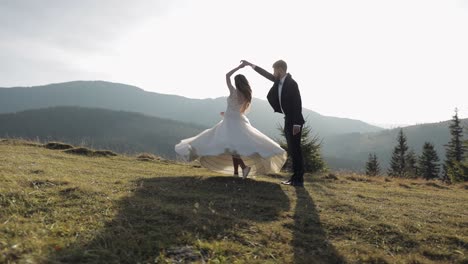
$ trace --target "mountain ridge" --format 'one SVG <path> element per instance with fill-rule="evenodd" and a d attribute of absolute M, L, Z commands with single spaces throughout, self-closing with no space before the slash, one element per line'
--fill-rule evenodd
<path fill-rule="evenodd" d="M 220 120 L 219 112 L 224 111 L 226 106 L 226 97 L 202 99 L 193 99 L 177 95 L 165 94 L 144 90 L 135 86 L 103 81 L 73 81 L 69 82 L 37 86 L 0 88 L 0 113 L 5 113 L 56 106 L 72 106 L 95 107 L 134 112 L 138 112 L 149 115 L 186 122 L 194 122 L 206 126 L 212 126 Z M 303 114 L 314 129 L 316 133 L 323 137 L 330 135 L 349 132 L 370 132 L 383 130 L 382 128 L 368 124 L 362 121 L 354 119 L 325 116 L 303 107 Z M 279 136 L 277 125 L 282 123 L 282 115 L 274 113 L 266 100 L 254 98 L 251 112 L 248 116 L 253 125 L 261 131 L 272 137 Z M 194 113 L 202 113 L 194 119 Z"/>

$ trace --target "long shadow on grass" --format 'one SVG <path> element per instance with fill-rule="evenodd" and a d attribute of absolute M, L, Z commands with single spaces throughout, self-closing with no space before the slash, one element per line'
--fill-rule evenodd
<path fill-rule="evenodd" d="M 289 210 L 289 200 L 278 184 L 259 181 L 244 180 L 231 177 L 217 177 L 205 178 L 180 176 L 182 177 L 160 177 L 148 179 L 140 179 L 135 182 L 137 186 L 132 195 L 118 202 L 120 212 L 114 219 L 106 224 L 102 231 L 95 235 L 94 239 L 88 243 L 78 244 L 54 253 L 49 259 L 50 262 L 83 263 L 154 263 L 155 259 L 162 254 L 173 254 L 173 258 L 184 261 L 200 261 L 204 258 L 209 258 L 216 254 L 207 249 L 203 249 L 197 241 L 225 240 L 238 242 L 248 247 L 252 246 L 235 232 L 249 228 L 253 222 L 267 222 L 276 220 L 281 212 Z M 187 245 L 195 247 L 188 249 L 183 247 Z M 234 250 L 228 254 L 236 255 Z"/>
<path fill-rule="evenodd" d="M 333 245 L 329 242 L 321 224 L 319 215 L 314 202 L 306 189 L 300 187 L 296 189 L 297 200 L 294 217 L 293 235 L 294 259 L 294 263 L 345 263 L 345 260 L 338 254 Z"/>

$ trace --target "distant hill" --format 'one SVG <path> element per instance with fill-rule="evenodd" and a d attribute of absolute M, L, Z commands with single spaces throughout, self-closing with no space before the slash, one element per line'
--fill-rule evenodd
<path fill-rule="evenodd" d="M 151 152 L 169 158 L 175 158 L 174 145 L 184 138 L 192 137 L 205 129 L 201 126 L 148 116 L 138 113 L 76 107 L 55 107 L 46 109 L 30 110 L 16 113 L 0 114 L 0 137 L 11 137 L 38 140 L 42 142 L 56 140 L 73 144 L 112 150 L 121 153 L 128 153 Z"/>
<path fill-rule="evenodd" d="M 54 107 L 43 109 L 29 110 L 16 113 L 0 114 L 0 137 L 18 137 L 43 141 L 57 140 L 79 145 L 109 149 L 121 153 L 149 152 L 169 158 L 175 158 L 174 145 L 184 138 L 194 136 L 207 127 L 196 124 L 192 124 L 149 116 L 137 113 L 94 108 L 72 107 Z M 383 171 L 386 171 L 399 129 L 393 129 L 374 133 L 352 133 L 327 137 L 323 139 L 322 153 L 330 168 L 347 170 L 362 171 L 370 151 L 376 153 L 382 166 Z M 448 121 L 438 123 L 404 127 L 403 131 L 407 135 L 409 146 L 414 149 L 416 153 L 420 154 L 423 143 L 428 140 L 434 144 L 441 160 L 445 158 L 445 151 L 443 145 L 449 141 Z M 466 118 L 463 122 L 468 123 Z"/>
<path fill-rule="evenodd" d="M 224 111 L 226 106 L 226 98 L 206 99 L 191 99 L 179 96 L 148 92 L 134 86 L 100 81 L 77 81 L 71 82 L 30 87 L 0 88 L 0 113 L 10 113 L 1 116 L 0 133 L 31 138 L 32 136 L 62 138 L 72 143 L 88 142 L 100 147 L 108 147 L 116 151 L 147 151 L 170 157 L 174 155 L 173 146 L 178 140 L 195 135 L 203 129 L 214 125 L 221 119 L 219 112 Z M 323 139 L 323 154 L 329 166 L 333 169 L 362 170 L 370 152 L 376 152 L 385 172 L 396 140 L 398 129 L 384 130 L 357 120 L 324 116 L 307 109 L 302 110 L 313 130 Z M 419 154 L 425 140 L 434 143 L 441 159 L 445 157 L 444 145 L 449 141 L 448 122 L 404 127 L 403 131 L 407 134 L 410 146 Z M 248 116 L 254 126 L 271 137 L 279 138 L 277 125 L 282 123 L 282 116 L 274 113 L 266 101 L 254 98 L 253 107 Z M 58 106 L 76 106 L 71 108 L 54 108 L 23 112 L 15 115 L 10 114 L 20 111 Z M 35 129 L 42 124 L 36 120 L 42 120 L 48 126 L 42 126 L 40 131 Z M 125 112 L 105 111 L 103 109 L 116 110 Z M 76 124 L 70 121 L 75 119 L 80 121 Z M 115 125 L 120 129 L 108 129 Z M 22 118 L 28 122 L 17 121 Z M 84 108 L 101 108 L 92 110 Z M 143 115 L 126 112 L 137 112 Z M 7 123 L 17 125 L 11 127 Z"/>
<path fill-rule="evenodd" d="M 323 153 L 327 158 L 329 165 L 336 169 L 347 169 L 362 170 L 370 152 L 376 153 L 383 169 L 386 173 L 393 149 L 396 144 L 397 134 L 401 128 L 396 128 L 374 133 L 351 133 L 327 137 L 323 142 Z M 441 160 L 445 160 L 445 150 L 444 145 L 448 143 L 450 139 L 449 126 L 450 121 L 443 122 L 410 126 L 402 128 L 407 138 L 409 147 L 413 149 L 418 155 L 421 154 L 423 144 L 426 141 L 433 143 Z M 468 118 L 461 121 L 468 127 Z"/>
<path fill-rule="evenodd" d="M 212 126 L 220 120 L 219 112 L 224 111 L 226 107 L 226 97 L 211 99 L 191 99 L 179 96 L 147 92 L 137 87 L 123 84 L 100 81 L 73 81 L 75 82 L 60 83 L 41 86 L 27 87 L 0 88 L 0 113 L 6 113 L 57 106 L 76 106 L 138 112 L 148 115 L 201 125 L 207 127 Z M 358 120 L 325 116 L 304 108 L 302 112 L 316 133 L 323 137 L 339 134 L 355 132 L 360 133 L 381 131 L 383 129 Z M 254 98 L 252 110 L 248 117 L 254 126 L 269 136 L 278 137 L 277 125 L 284 122 L 282 115 L 274 113 L 267 101 Z"/>

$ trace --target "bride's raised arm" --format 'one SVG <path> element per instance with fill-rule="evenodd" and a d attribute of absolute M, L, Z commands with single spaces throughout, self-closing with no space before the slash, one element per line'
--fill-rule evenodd
<path fill-rule="evenodd" d="M 238 70 L 246 66 L 246 64 L 245 63 L 241 63 L 240 65 L 230 71 L 226 74 L 226 81 L 228 88 L 231 94 L 235 89 L 231 82 L 231 79 L 230 79 L 232 75 L 233 74 Z"/>

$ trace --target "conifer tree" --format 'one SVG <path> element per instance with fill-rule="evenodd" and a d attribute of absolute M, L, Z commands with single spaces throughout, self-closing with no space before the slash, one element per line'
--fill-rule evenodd
<path fill-rule="evenodd" d="M 406 173 L 407 166 L 406 165 L 406 154 L 408 149 L 406 137 L 404 134 L 402 129 L 401 129 L 398 135 L 397 142 L 397 146 L 394 148 L 390 164 L 390 168 L 388 172 L 388 175 L 394 177 L 405 177 Z"/>
<path fill-rule="evenodd" d="M 373 154 L 369 154 L 369 156 L 368 160 L 366 164 L 366 175 L 371 176 L 375 176 L 379 175 L 380 171 L 380 165 L 377 158 L 376 154 L 375 153 Z"/>
<path fill-rule="evenodd" d="M 440 169 L 439 158 L 433 144 L 429 143 L 430 142 L 425 142 L 423 148 L 421 157 L 419 159 L 419 163 L 420 173 L 423 178 L 427 180 L 434 179 L 438 178 L 439 176 Z"/>
<path fill-rule="evenodd" d="M 452 119 L 450 126 L 449 126 L 451 138 L 449 143 L 445 145 L 446 149 L 446 158 L 444 166 L 444 180 L 450 182 L 468 181 L 467 168 L 463 165 L 464 153 L 466 149 L 463 143 L 463 128 L 460 120 L 458 117 L 458 109 L 455 109 L 455 114 Z"/>
<path fill-rule="evenodd" d="M 419 176 L 418 159 L 418 158 L 413 149 L 409 150 L 405 157 L 406 161 L 406 177 L 411 178 L 416 178 Z"/>

